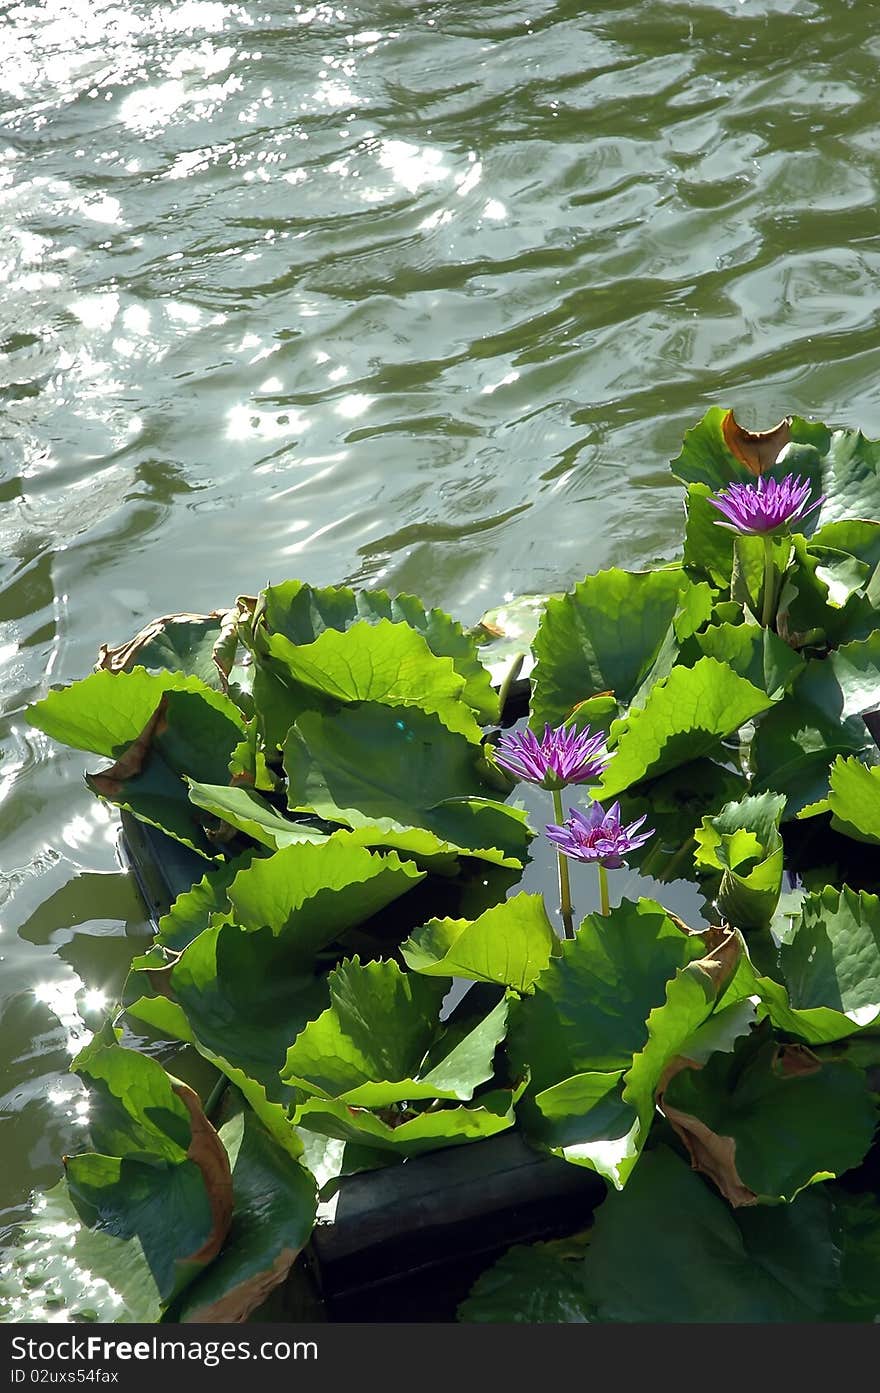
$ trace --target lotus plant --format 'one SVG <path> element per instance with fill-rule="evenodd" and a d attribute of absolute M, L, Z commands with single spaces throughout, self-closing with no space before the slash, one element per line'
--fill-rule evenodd
<path fill-rule="evenodd" d="M 555 818 L 561 823 L 565 817 L 561 790 L 570 785 L 581 785 L 598 779 L 607 767 L 610 757 L 605 747 L 605 737 L 602 732 L 594 733 L 588 725 L 579 731 L 575 725 L 555 727 L 545 724 L 544 735 L 539 739 L 530 729 L 503 735 L 495 753 L 495 761 L 516 778 L 551 791 Z M 560 899 L 560 908 L 566 938 L 574 937 L 573 910 L 567 861 L 562 851 L 557 851 Z"/>
<path fill-rule="evenodd" d="M 607 876 L 607 869 L 618 869 L 625 864 L 625 855 L 644 845 L 653 834 L 652 830 L 643 833 L 639 831 L 646 818 L 645 814 L 625 827 L 621 822 L 620 805 L 617 801 L 607 810 L 597 801 L 592 803 L 586 814 L 573 810 L 568 820 L 561 825 L 547 825 L 546 832 L 549 840 L 555 844 L 562 856 L 596 864 L 599 877 L 601 914 L 607 915 L 610 909 Z"/>
<path fill-rule="evenodd" d="M 724 517 L 715 520 L 717 525 L 740 535 L 761 537 L 764 544 L 764 586 L 762 624 L 766 628 L 772 625 L 776 583 L 772 546 L 773 538 L 788 531 L 792 522 L 803 520 L 824 503 L 824 494 L 807 506 L 811 491 L 810 482 L 792 474 L 779 480 L 760 475 L 754 483 L 734 483 L 708 500 Z"/>

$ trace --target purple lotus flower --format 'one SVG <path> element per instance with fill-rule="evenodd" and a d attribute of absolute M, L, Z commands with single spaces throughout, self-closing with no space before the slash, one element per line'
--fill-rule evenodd
<path fill-rule="evenodd" d="M 715 520 L 716 524 L 729 530 L 745 535 L 766 535 L 777 531 L 796 520 L 801 521 L 818 508 L 824 500 L 824 494 L 806 508 L 812 485 L 798 476 L 789 475 L 780 481 L 761 475 L 754 484 L 735 483 L 708 500 L 728 521 Z"/>
<path fill-rule="evenodd" d="M 547 723 L 541 741 L 529 730 L 503 735 L 495 754 L 496 762 L 517 778 L 552 790 L 600 778 L 610 758 L 605 748 L 605 735 L 601 732 L 594 735 L 588 725 L 579 732 L 574 726 L 553 728 Z"/>
<path fill-rule="evenodd" d="M 566 855 L 578 860 L 598 864 L 606 869 L 617 869 L 623 865 L 625 855 L 645 844 L 654 832 L 637 833 L 645 819 L 644 815 L 625 827 L 621 826 L 619 801 L 615 803 L 606 811 L 600 803 L 594 801 L 585 815 L 574 809 L 563 826 L 548 825 L 546 829 L 547 836 Z"/>

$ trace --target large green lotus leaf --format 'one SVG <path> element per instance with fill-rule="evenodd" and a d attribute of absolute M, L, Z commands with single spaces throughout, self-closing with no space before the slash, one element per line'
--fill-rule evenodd
<path fill-rule="evenodd" d="M 622 1157 L 616 1174 L 609 1177 L 618 1189 L 626 1183 L 646 1141 L 654 1117 L 656 1093 L 668 1069 L 679 1056 L 693 1058 L 707 1048 L 707 1042 L 720 1050 L 729 1050 L 754 1020 L 754 1007 L 734 985 L 736 968 L 741 954 L 741 940 L 735 935 L 713 929 L 706 937 L 704 956 L 681 967 L 667 984 L 665 1001 L 653 1009 L 647 1020 L 647 1039 L 625 1075 L 621 1100 L 632 1107 L 639 1118 L 631 1154 Z"/>
<path fill-rule="evenodd" d="M 199 1048 L 242 1087 L 241 1080 L 229 1070 L 236 1070 L 266 1092 L 270 1103 L 282 1102 L 289 1093 L 278 1078 L 290 1041 L 327 1006 L 327 983 L 314 976 L 315 954 L 350 928 L 384 908 L 424 877 L 410 862 L 400 862 L 395 853 L 382 856 L 350 844 L 348 833 L 340 833 L 319 845 L 301 844 L 254 863 L 235 878 L 227 893 L 240 922 L 219 922 L 208 928 L 187 947 L 170 972 L 170 991 L 185 1013 Z M 258 1112 L 260 1102 L 247 1094 Z"/>
<path fill-rule="evenodd" d="M 822 547 L 849 555 L 864 563 L 872 573 L 880 562 L 880 522 L 863 518 L 850 517 L 825 524 L 814 533 L 810 541 L 809 550 L 816 552 Z"/>
<path fill-rule="evenodd" d="M 822 1063 L 801 1045 L 779 1045 L 762 1030 L 738 1042 L 731 1054 L 714 1054 L 701 1069 L 684 1068 L 666 1085 L 661 1105 L 668 1120 L 684 1138 L 696 1168 L 707 1172 L 732 1203 L 750 1203 L 748 1195 L 764 1201 L 791 1201 L 806 1186 L 838 1176 L 858 1165 L 869 1148 L 878 1118 L 862 1072 L 847 1063 Z"/>
<path fill-rule="evenodd" d="M 404 623 L 420 634 L 435 657 L 450 658 L 457 673 L 464 679 L 463 698 L 475 711 L 483 724 L 497 720 L 498 697 L 492 686 L 489 674 L 479 659 L 475 637 L 448 614 L 438 608 L 426 610 L 421 601 L 413 595 L 399 594 L 393 597 L 383 590 L 353 590 L 347 587 L 317 588 L 295 579 L 269 588 L 263 592 L 265 624 L 270 631 L 282 634 L 295 646 L 311 644 L 328 628 L 345 631 L 358 621 Z"/>
<path fill-rule="evenodd" d="M 782 464 L 786 471 L 815 479 L 826 498 L 816 516 L 816 523 L 811 531 L 830 522 L 858 519 L 875 519 L 880 513 L 880 443 L 869 440 L 859 431 L 849 429 L 830 432 L 819 426 L 794 418 L 791 444 L 784 453 Z"/>
<path fill-rule="evenodd" d="M 804 666 L 804 660 L 772 631 L 753 624 L 723 624 L 711 626 L 695 636 L 693 646 L 696 655 L 708 656 L 728 665 L 731 669 L 777 701 L 794 685 Z"/>
<path fill-rule="evenodd" d="M 842 1038 L 852 1030 L 875 1025 L 880 1018 L 880 898 L 864 891 L 857 893 L 846 886 L 839 889 L 830 886 L 804 898 L 800 917 L 789 940 L 779 949 L 779 966 L 796 1019 L 811 1023 L 814 1012 L 834 1011 L 845 1018 L 838 1033 L 828 1039 Z"/>
<path fill-rule="evenodd" d="M 595 1314 L 585 1296 L 582 1279 L 582 1241 L 574 1239 L 512 1247 L 497 1263 L 482 1274 L 458 1310 L 458 1320 L 469 1323 L 512 1322 L 532 1324 L 588 1323 L 595 1320 Z"/>
<path fill-rule="evenodd" d="M 66 1173 L 71 1195 L 79 1215 L 92 1228 L 98 1227 L 124 1241 L 135 1240 L 142 1250 L 163 1304 L 168 1305 L 198 1274 L 205 1263 L 201 1255 L 212 1241 L 213 1215 L 202 1172 L 194 1162 L 185 1160 L 177 1165 L 152 1163 L 96 1154 L 85 1154 L 67 1158 Z"/>
<path fill-rule="evenodd" d="M 312 972 L 315 954 L 351 928 L 374 915 L 424 879 L 424 874 L 410 861 L 401 861 L 395 852 L 380 854 L 358 845 L 349 832 L 339 831 L 320 844 L 299 843 L 257 860 L 235 877 L 227 893 L 241 930 L 257 930 L 268 926 L 275 935 L 285 934 L 287 958 L 304 972 Z"/>
<path fill-rule="evenodd" d="M 834 1297 L 841 1270 L 831 1200 L 815 1190 L 801 1196 L 793 1205 L 734 1209 L 698 1175 L 664 1146 L 644 1156 L 624 1194 L 611 1194 L 598 1211 L 582 1272 L 585 1297 L 603 1322 L 693 1323 L 743 1323 L 819 1321 Z"/>
<path fill-rule="evenodd" d="M 22 1254 L 14 1259 L 10 1276 L 24 1278 L 26 1287 L 0 1289 L 13 1320 L 50 1319 L 50 1311 L 59 1306 L 81 1319 L 155 1321 L 179 1289 L 199 1274 L 223 1235 L 224 1178 L 220 1143 L 206 1122 L 194 1094 L 168 1076 L 155 1060 L 117 1045 L 115 1032 L 108 1026 L 78 1055 L 72 1066 L 87 1084 L 90 1094 L 89 1126 L 93 1144 L 115 1154 L 88 1153 L 66 1158 L 67 1180 L 37 1202 Z"/>
<path fill-rule="evenodd" d="M 743 607 L 744 619 L 750 613 L 756 620 L 762 615 L 766 567 L 765 545 L 760 537 L 736 534 L 734 538 L 733 555 L 733 566 L 730 584 L 731 599 Z M 777 576 L 784 573 L 789 563 L 791 550 L 790 539 L 784 535 L 771 540 L 771 554 Z"/>
<path fill-rule="evenodd" d="M 632 710 L 629 716 L 611 726 L 610 739 L 617 747 L 599 786 L 603 796 L 614 796 L 644 779 L 654 777 L 711 752 L 727 736 L 771 705 L 771 698 L 715 658 L 704 657 L 691 668 L 676 668 L 653 688 L 643 708 Z"/>
<path fill-rule="evenodd" d="M 273 851 L 298 843 L 326 841 L 329 835 L 303 820 L 297 821 L 280 815 L 266 799 L 252 789 L 202 785 L 190 783 L 190 797 L 193 802 Z M 381 819 L 374 822 L 366 822 L 352 831 L 352 845 L 392 849 L 410 856 L 423 868 L 437 874 L 454 874 L 461 854 L 477 855 L 469 848 L 463 848 L 423 828 L 403 828 L 390 819 Z M 479 853 L 481 859 L 493 860 L 500 864 L 521 864 L 498 849 L 488 848 Z"/>
<path fill-rule="evenodd" d="M 455 976 L 473 980 L 500 984 L 522 993 L 528 992 L 558 947 L 542 895 L 521 893 L 486 911 L 475 920 L 434 919 L 415 930 L 400 950 L 408 968 L 416 973 L 447 978 Z"/>
<path fill-rule="evenodd" d="M 235 1208 L 229 1234 L 217 1259 L 187 1291 L 182 1308 L 175 1312 L 175 1322 L 226 1323 L 243 1321 L 286 1277 L 312 1232 L 316 1210 L 315 1180 L 306 1168 L 281 1149 L 252 1113 L 243 1111 L 221 1128 L 220 1137 L 230 1157 Z"/>
<path fill-rule="evenodd" d="M 221 1053 L 212 1050 L 197 1038 L 181 1005 L 159 992 L 139 996 L 132 990 L 132 999 L 126 1002 L 126 1013 L 133 1021 L 147 1025 L 167 1039 L 190 1044 L 234 1084 L 279 1147 L 295 1160 L 302 1154 L 302 1144 L 291 1122 L 286 1103 L 277 1100 L 277 1080 L 272 1076 L 273 1098 L 269 1094 L 265 1084 Z M 294 1026 L 320 1011 L 326 1000 L 326 993 L 315 986 L 311 998 L 299 982 L 295 980 L 291 995 L 297 998 L 299 1013 L 294 1019 Z M 279 1037 L 290 1026 L 290 1016 L 284 1015 L 278 1028 Z M 236 1047 L 233 1039 L 229 1048 L 233 1053 Z M 135 972 L 132 977 L 147 975 Z M 271 1068 L 266 1071 L 268 1077 L 272 1075 Z M 206 1027 L 210 1033 L 210 1019 Z"/>
<path fill-rule="evenodd" d="M 713 1016 L 718 1001 L 725 995 L 742 949 L 738 938 L 715 929 L 699 943 L 705 955 L 680 967 L 665 985 L 665 1001 L 651 1009 L 642 1032 L 643 1045 L 634 1054 L 628 1070 L 581 1073 L 537 1093 L 529 1126 L 533 1138 L 567 1161 L 595 1170 L 620 1190 L 627 1182 L 647 1139 L 655 1112 L 655 1093 L 668 1066 L 685 1050 L 697 1051 L 695 1042 L 710 1021 L 715 1021 L 712 1039 L 718 1048 L 744 1030 L 755 1015 L 751 1004 L 734 1001 Z"/>
<path fill-rule="evenodd" d="M 812 816 L 822 812 L 831 812 L 833 828 L 857 840 L 873 844 L 880 843 L 880 767 L 867 768 L 859 759 L 838 757 L 831 766 L 828 797 L 802 810 L 799 817 Z"/>
<path fill-rule="evenodd" d="M 683 594 L 690 583 L 681 570 L 673 568 L 642 572 L 629 572 L 613 569 L 592 574 L 563 597 L 548 600 L 533 646 L 535 661 L 530 725 L 541 732 L 546 721 L 554 727 L 580 718 L 574 708 L 595 695 L 611 692 L 620 704 L 630 701 L 652 669 L 669 633 Z"/>
<path fill-rule="evenodd" d="M 482 734 L 470 706 L 462 699 L 466 680 L 456 671 L 452 658 L 434 656 L 425 638 L 405 623 L 357 621 L 344 632 L 327 628 L 311 644 L 296 646 L 280 633 L 266 636 L 267 650 L 286 680 L 317 700 L 306 704 L 323 706 L 328 702 L 384 702 L 392 706 L 412 705 L 437 715 L 446 727 L 478 744 Z"/>
<path fill-rule="evenodd" d="M 228 1231 L 232 1207 L 231 1181 L 227 1156 L 195 1093 L 185 1085 L 172 1079 L 155 1059 L 118 1045 L 114 1028 L 108 1023 L 78 1055 L 71 1066 L 87 1085 L 90 1094 L 89 1131 L 94 1151 L 64 1158 L 68 1184 L 79 1215 L 90 1228 L 99 1226 L 124 1241 L 138 1238 L 164 1304 L 172 1300 L 216 1254 Z"/>
<path fill-rule="evenodd" d="M 93 1148 L 108 1155 L 148 1161 L 164 1160 L 174 1163 L 185 1161 L 192 1137 L 191 1114 L 167 1073 L 157 1061 L 134 1050 L 121 1047 L 112 1028 L 108 1025 L 79 1052 L 70 1067 L 84 1082 L 90 1091 L 89 1129 Z"/>
<path fill-rule="evenodd" d="M 276 850 L 302 842 L 318 843 L 327 840 L 327 834 L 305 822 L 285 818 L 258 792 L 251 787 L 207 784 L 189 780 L 189 798 L 193 804 L 253 839 L 261 845 Z"/>
<path fill-rule="evenodd" d="M 730 1324 L 801 1323 L 824 1321 L 872 1321 L 880 1310 L 880 1208 L 872 1196 L 851 1196 L 834 1184 L 806 1191 L 793 1204 L 732 1209 L 706 1182 L 665 1146 L 646 1154 L 624 1195 L 611 1193 L 598 1210 L 592 1230 L 562 1243 L 513 1248 L 481 1277 L 460 1312 L 460 1319 L 504 1321 L 545 1320 L 659 1324 L 696 1323 Z"/>
<path fill-rule="evenodd" d="M 331 1006 L 319 1017 L 308 1025 L 288 1050 L 282 1076 L 286 1082 L 312 1093 L 352 1101 L 351 1093 L 367 1082 L 403 1081 L 409 1084 L 438 1033 L 440 1009 L 446 985 L 403 972 L 394 961 L 377 961 L 361 964 L 357 957 L 343 962 L 327 976 Z M 408 1098 L 406 1090 L 375 1105 Z"/>
<path fill-rule="evenodd" d="M 295 948 L 291 953 L 291 934 L 275 934 L 270 927 L 248 932 L 228 922 L 205 930 L 183 953 L 169 975 L 174 998 L 184 1012 L 199 1049 L 241 1087 L 231 1068 L 256 1081 L 273 1103 L 287 1100 L 288 1094 L 277 1077 L 290 1040 L 326 1006 L 326 990 L 322 981 L 306 971 Z"/>
<path fill-rule="evenodd" d="M 109 772 L 86 776 L 86 781 L 92 791 L 122 812 L 128 812 L 138 820 L 156 828 L 166 835 L 207 860 L 217 859 L 221 849 L 208 838 L 204 825 L 204 821 L 187 798 L 186 784 L 160 757 L 151 757 L 137 775 L 125 780 L 113 780 Z"/>
<path fill-rule="evenodd" d="M 196 689 L 168 690 L 138 736 L 110 769 L 87 776 L 87 782 L 95 793 L 206 855 L 217 854 L 205 836 L 200 816 L 189 802 L 184 778 L 188 776 L 209 782 L 225 782 L 230 754 L 240 739 L 245 726 L 240 711 L 228 697 L 199 683 Z M 120 674 L 117 680 L 123 680 L 128 674 Z"/>
<path fill-rule="evenodd" d="M 538 1093 L 579 1073 L 609 1073 L 630 1068 L 634 1055 L 645 1046 L 648 1019 L 653 1008 L 664 1001 L 668 980 L 687 963 L 703 956 L 704 939 L 684 933 L 659 904 L 644 898 L 635 903 L 624 901 L 607 916 L 589 915 L 572 940 L 566 941 L 536 982 L 534 993 L 512 1008 L 508 1051 L 518 1077 L 531 1072 L 530 1092 Z"/>
<path fill-rule="evenodd" d="M 448 1106 L 407 1117 L 401 1113 L 388 1122 L 373 1111 L 352 1107 L 337 1099 L 307 1098 L 296 1111 L 295 1120 L 298 1126 L 371 1149 L 405 1158 L 447 1147 L 484 1139 L 513 1127 L 515 1094 L 504 1089 L 480 1096 L 478 1101 L 468 1106 Z"/>
<path fill-rule="evenodd" d="M 470 1101 L 476 1087 L 492 1078 L 494 1053 L 506 1029 L 506 1004 L 503 1000 L 487 1017 L 465 1033 L 440 1027 L 440 1008 L 447 989 L 446 984 L 402 971 L 394 961 L 362 963 L 356 958 L 343 963 L 327 976 L 332 1005 L 321 1016 L 307 1025 L 288 1051 L 282 1074 L 284 1081 L 317 1096 L 339 1099 L 351 1106 L 379 1109 L 401 1102 L 442 1098 Z"/>
<path fill-rule="evenodd" d="M 180 690 L 198 693 L 208 690 L 202 681 L 179 672 L 149 673 L 142 667 L 126 673 L 97 672 L 60 690 L 50 691 L 46 698 L 29 708 L 27 714 L 29 723 L 61 743 L 86 751 L 117 759 L 139 737 L 155 712 L 166 692 Z"/>
<path fill-rule="evenodd" d="M 188 890 L 178 895 L 171 907 L 159 920 L 155 943 L 176 953 L 180 952 L 211 923 L 216 914 L 225 914 L 229 907 L 228 889 L 237 874 L 251 863 L 253 852 L 247 851 L 206 874 Z"/>
<path fill-rule="evenodd" d="M 286 740 L 284 755 L 291 808 L 360 830 L 370 828 L 372 839 L 384 833 L 395 845 L 405 829 L 423 829 L 434 834 L 444 846 L 436 845 L 435 850 L 459 850 L 504 864 L 523 862 L 529 835 L 523 813 L 485 796 L 491 792 L 490 772 L 480 751 L 463 737 L 446 729 L 437 716 L 414 708 L 367 702 L 329 714 L 309 712 L 302 715 Z"/>
<path fill-rule="evenodd" d="M 824 797 L 827 789 L 829 767 L 837 756 L 866 755 L 877 751 L 860 715 L 874 705 L 880 685 L 880 631 L 868 638 L 846 644 L 825 659 L 809 661 L 795 691 L 771 711 L 759 724 L 751 747 L 755 791 L 771 789 L 788 795 L 785 818 L 793 818 L 801 809 Z"/>
<path fill-rule="evenodd" d="M 5 1323 L 47 1323 L 63 1313 L 68 1321 L 154 1323 L 162 1319 L 163 1301 L 139 1238 L 124 1239 L 102 1228 L 92 1228 L 82 1221 L 72 1199 L 65 1179 L 35 1199 L 32 1216 L 24 1225 L 18 1241 L 0 1268 L 0 1318 Z"/>
<path fill-rule="evenodd" d="M 708 501 L 713 490 L 706 484 L 693 483 L 687 488 L 685 533 L 683 563 L 686 568 L 708 575 L 714 584 L 725 589 L 730 586 L 734 562 L 734 534 L 717 524 L 723 515 Z"/>

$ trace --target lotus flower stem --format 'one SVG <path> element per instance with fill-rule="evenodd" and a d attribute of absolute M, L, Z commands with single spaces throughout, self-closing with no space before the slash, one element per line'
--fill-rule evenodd
<path fill-rule="evenodd" d="M 562 851 L 557 848 L 557 855 L 560 901 L 560 910 L 563 923 L 564 937 L 568 939 L 574 939 L 573 914 L 568 863 L 566 858 Z M 559 823 L 563 823 L 565 814 L 562 799 L 561 789 L 553 789 L 552 794 L 554 810 L 554 815 Z"/>
<path fill-rule="evenodd" d="M 229 1078 L 224 1074 L 220 1072 L 203 1105 L 203 1112 L 210 1123 L 215 1124 L 229 1084 Z"/>
<path fill-rule="evenodd" d="M 604 916 L 610 915 L 610 903 L 607 871 L 604 865 L 597 863 L 599 884 L 600 900 L 600 913 Z"/>
<path fill-rule="evenodd" d="M 520 654 L 512 662 L 503 679 L 499 692 L 499 719 L 503 720 L 505 710 L 513 684 L 518 678 L 524 663 L 524 655 Z"/>
<path fill-rule="evenodd" d="M 775 615 L 776 570 L 773 555 L 773 540 L 771 536 L 765 535 L 763 539 L 764 553 L 764 583 L 762 624 L 765 629 L 769 629 L 773 627 Z"/>

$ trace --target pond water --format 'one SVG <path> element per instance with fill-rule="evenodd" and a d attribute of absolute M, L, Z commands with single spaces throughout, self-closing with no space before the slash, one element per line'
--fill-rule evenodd
<path fill-rule="evenodd" d="M 855 0 L 636 0 L 291 4 L 268 0 L 33 0 L 0 5 L 0 722 L 1 1235 L 26 1212 L 31 1191 L 57 1180 L 62 1152 L 77 1149 L 82 1114 L 69 1057 L 115 995 L 147 926 L 132 880 L 116 864 L 115 823 L 83 786 L 88 761 L 28 729 L 22 710 L 50 684 L 87 675 L 102 641 L 121 642 L 156 614 L 214 608 L 284 577 L 409 589 L 471 621 L 509 594 L 562 589 L 593 569 L 675 555 L 682 498 L 666 467 L 684 432 L 713 403 L 733 406 L 744 424 L 765 428 L 790 411 L 880 434 L 877 66 L 880 50 L 872 8 Z"/>

